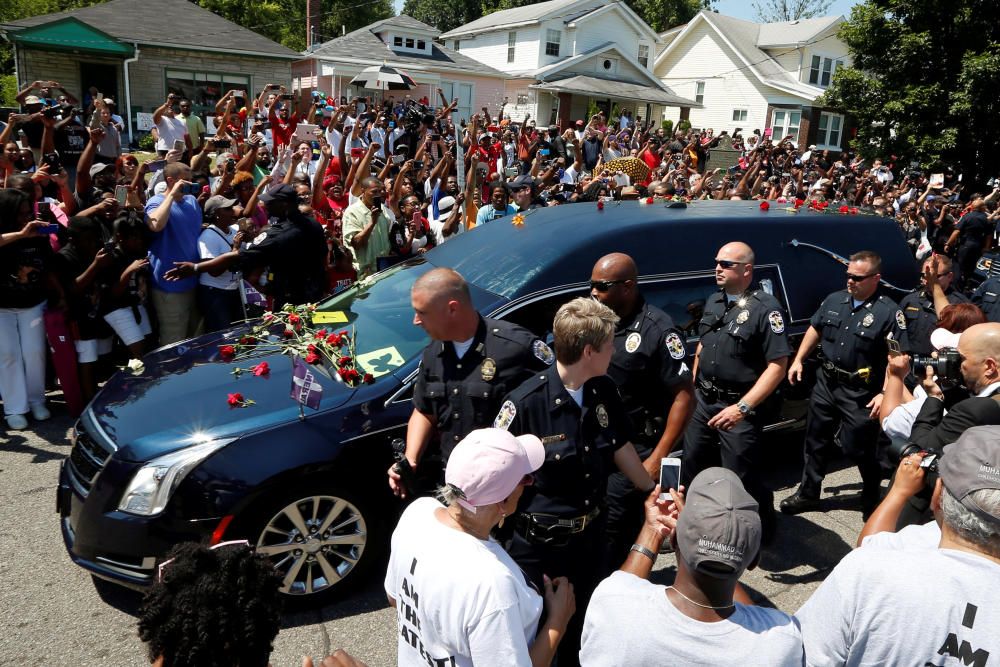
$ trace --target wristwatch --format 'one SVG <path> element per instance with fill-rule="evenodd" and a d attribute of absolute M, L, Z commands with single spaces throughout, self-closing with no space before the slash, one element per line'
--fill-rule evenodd
<path fill-rule="evenodd" d="M 743 417 L 752 416 L 756 413 L 749 404 L 742 400 L 741 400 L 736 404 Z"/>

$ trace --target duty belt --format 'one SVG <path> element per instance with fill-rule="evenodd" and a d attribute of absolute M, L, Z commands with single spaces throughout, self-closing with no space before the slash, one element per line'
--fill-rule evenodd
<path fill-rule="evenodd" d="M 699 378 L 697 382 L 698 389 L 712 402 L 716 400 L 721 399 L 734 402 L 740 400 L 750 386 L 742 390 L 728 389 L 720 386 L 707 379 Z"/>
<path fill-rule="evenodd" d="M 840 368 L 828 360 L 824 360 L 821 365 L 824 372 L 829 378 L 848 383 L 857 382 L 868 384 L 871 378 L 871 367 L 865 367 L 852 372 Z"/>
<path fill-rule="evenodd" d="M 541 513 L 523 513 L 518 515 L 516 522 L 517 531 L 523 535 L 529 542 L 557 546 L 567 543 L 570 536 L 584 531 L 601 513 L 600 507 L 596 507 L 588 514 L 571 518 L 563 518 L 557 515 Z"/>

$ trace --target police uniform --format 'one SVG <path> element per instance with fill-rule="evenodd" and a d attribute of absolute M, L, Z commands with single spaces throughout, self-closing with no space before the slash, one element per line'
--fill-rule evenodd
<path fill-rule="evenodd" d="M 471 431 L 491 424 L 505 396 L 538 371 L 546 369 L 554 363 L 554 355 L 545 343 L 524 328 L 508 322 L 479 317 L 479 323 L 471 345 L 460 359 L 451 341 L 432 341 L 424 350 L 414 389 L 413 404 L 416 409 L 427 416 L 437 429 L 441 453 L 445 462 L 456 445 Z"/>
<path fill-rule="evenodd" d="M 559 376 L 557 367 L 531 378 L 511 393 L 500 408 L 493 426 L 506 429 L 515 435 L 533 434 L 541 438 L 546 451 L 545 463 L 534 474 L 534 484 L 524 487 L 507 551 L 540 591 L 544 577 L 567 576 L 573 585 L 578 609 L 585 610 L 593 591 L 605 573 L 604 503 L 608 476 L 615 467 L 614 453 L 629 441 L 631 427 L 615 383 L 606 376 L 592 378 L 582 386 L 582 406 L 570 395 Z M 584 613 L 576 613 L 559 648 L 559 666 L 577 664 Z"/>
<path fill-rule="evenodd" d="M 718 465 L 735 472 L 758 503 L 765 531 L 769 536 L 773 528 L 773 493 L 761 483 L 758 467 L 759 445 L 764 418 L 758 405 L 754 414 L 747 414 L 728 431 L 711 428 L 707 423 L 720 411 L 736 403 L 751 389 L 770 363 L 789 356 L 790 351 L 785 330 L 785 315 L 777 298 L 761 290 L 753 290 L 731 299 L 721 290 L 709 298 L 698 327 L 701 338 L 697 368 L 695 413 L 686 432 L 681 473 L 682 484 L 687 485 L 701 470 Z"/>
<path fill-rule="evenodd" d="M 985 281 L 973 292 L 971 302 L 981 308 L 985 315 L 987 320 L 991 322 L 1000 322 L 1000 276 L 996 276 L 990 278 Z"/>
<path fill-rule="evenodd" d="M 686 351 L 684 339 L 669 315 L 640 298 L 633 316 L 618 323 L 614 338 L 614 353 L 607 373 L 617 385 L 632 427 L 632 443 L 642 461 L 652 454 L 666 427 L 665 419 L 671 404 L 671 392 L 676 386 L 691 383 L 691 373 L 685 361 Z M 626 557 L 644 519 L 644 494 L 636 490 L 622 472 L 616 470 L 609 478 L 607 490 L 607 535 L 609 546 L 609 567 L 617 568 Z"/>
<path fill-rule="evenodd" d="M 936 327 L 938 316 L 935 309 L 932 295 L 928 294 L 924 289 L 918 289 L 906 295 L 900 302 L 899 306 L 903 313 L 906 323 L 906 329 L 910 352 L 915 354 L 930 355 L 933 350 L 930 340 L 930 335 Z M 969 303 L 969 298 L 963 294 L 949 287 L 945 294 L 949 304 Z"/>
<path fill-rule="evenodd" d="M 296 212 L 287 219 L 277 221 L 267 227 L 246 247 L 239 251 L 238 268 L 245 272 L 255 268 L 268 267 L 268 294 L 273 297 L 275 309 L 280 309 L 285 303 L 298 304 L 316 302 L 326 295 L 326 262 L 327 246 L 322 226 L 314 220 Z"/>
<path fill-rule="evenodd" d="M 845 290 L 828 295 L 809 322 L 820 334 L 821 367 L 810 401 L 805 442 L 805 465 L 798 495 L 805 499 L 818 499 L 834 438 L 838 434 L 840 447 L 858 466 L 863 482 L 862 505 L 866 515 L 877 505 L 882 473 L 876 456 L 876 444 L 880 431 L 879 422 L 869 417 L 870 409 L 865 406 L 882 390 L 888 354 L 886 339 L 890 333 L 904 351 L 909 350 L 905 317 L 895 302 L 877 293 L 856 307 L 850 294 Z"/>

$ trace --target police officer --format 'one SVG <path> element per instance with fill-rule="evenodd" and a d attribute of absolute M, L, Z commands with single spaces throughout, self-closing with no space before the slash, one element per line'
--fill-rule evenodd
<path fill-rule="evenodd" d="M 682 483 L 686 485 L 703 469 L 719 465 L 736 473 L 759 504 L 764 540 L 769 541 L 774 532 L 774 513 L 773 494 L 760 480 L 759 464 L 761 432 L 765 420 L 756 411 L 783 380 L 790 350 L 785 332 L 785 316 L 778 300 L 767 292 L 752 289 L 754 253 L 746 243 L 732 242 L 723 246 L 716 255 L 715 282 L 721 289 L 708 300 L 698 327 L 701 337 L 696 353 L 694 371 L 697 403 L 691 423 L 686 433 L 681 473 Z"/>
<path fill-rule="evenodd" d="M 978 286 L 973 293 L 971 299 L 972 303 L 981 308 L 988 321 L 993 322 L 1000 322 L 1000 276 L 992 276 Z"/>
<path fill-rule="evenodd" d="M 613 310 L 619 318 L 614 337 L 614 351 L 608 373 L 618 387 L 633 429 L 632 442 L 648 473 L 655 480 L 659 474 L 660 460 L 669 454 L 681 438 L 694 408 L 694 395 L 690 372 L 685 362 L 686 352 L 684 339 L 668 314 L 646 302 L 638 289 L 636 264 L 629 255 L 614 252 L 599 259 L 593 268 L 590 282 L 591 296 Z M 609 546 L 609 566 L 616 569 L 624 561 L 644 519 L 644 496 L 618 471 L 609 478 L 607 493 L 607 534 Z"/>
<path fill-rule="evenodd" d="M 178 280 L 196 274 L 207 272 L 217 276 L 227 270 L 240 270 L 247 273 L 264 268 L 268 269 L 267 293 L 273 297 L 276 309 L 285 304 L 301 304 L 317 301 L 326 295 L 326 263 L 327 247 L 322 226 L 313 219 L 301 213 L 298 208 L 298 195 L 291 185 L 284 184 L 260 196 L 272 220 L 271 224 L 258 234 L 247 247 L 219 255 L 214 258 L 196 263 L 188 262 L 175 262 L 175 268 L 165 273 L 166 280 Z"/>
<path fill-rule="evenodd" d="M 988 216 L 986 210 L 986 202 L 982 197 L 978 197 L 970 202 L 969 211 L 964 214 L 956 224 L 954 230 L 943 247 L 946 254 L 954 252 L 959 265 L 961 284 L 968 285 L 970 279 L 973 275 L 976 264 L 982 253 L 988 241 L 992 238 L 995 226 Z"/>
<path fill-rule="evenodd" d="M 930 335 L 937 326 L 938 316 L 935 306 L 935 294 L 928 286 L 926 279 L 922 277 L 920 288 L 905 296 L 899 304 L 904 316 L 910 351 L 915 354 L 930 355 L 934 349 L 930 342 Z M 954 273 L 951 259 L 943 254 L 925 259 L 921 276 L 925 275 L 936 267 L 937 275 L 936 279 L 948 304 L 969 303 L 969 298 L 952 287 Z"/>
<path fill-rule="evenodd" d="M 413 401 L 414 407 L 407 428 L 405 457 L 414 471 L 426 456 L 430 443 L 435 442 L 434 454 L 440 453 L 443 460 L 440 465 L 421 471 L 421 478 L 436 486 L 452 449 L 471 431 L 491 424 L 505 395 L 537 372 L 552 365 L 555 357 L 546 344 L 527 330 L 508 322 L 483 318 L 473 306 L 468 286 L 460 274 L 449 268 L 435 268 L 417 279 L 411 290 L 411 302 L 415 312 L 414 324 L 423 328 L 432 340 L 424 350 L 414 389 Z M 407 496 L 399 474 L 393 465 L 388 472 L 390 486 L 396 495 Z"/>
<path fill-rule="evenodd" d="M 819 508 L 819 496 L 835 434 L 839 434 L 840 447 L 858 466 L 862 479 L 862 508 L 865 520 L 879 501 L 881 471 L 876 455 L 876 442 L 879 435 L 879 424 L 875 420 L 880 408 L 889 348 L 887 336 L 897 341 L 902 352 L 907 350 L 906 322 L 903 313 L 891 299 L 878 293 L 881 259 L 875 252 L 863 251 L 851 255 L 847 275 L 847 290 L 835 292 L 827 297 L 813 316 L 788 373 L 789 382 L 795 384 L 801 381 L 804 360 L 819 343 L 822 366 L 812 393 L 807 421 L 802 481 L 794 494 L 781 502 L 780 509 L 785 513 L 794 514 Z"/>
<path fill-rule="evenodd" d="M 596 300 L 580 297 L 560 307 L 553 324 L 556 364 L 527 381 L 507 396 L 493 425 L 517 435 L 534 434 L 541 438 L 546 450 L 546 461 L 534 474 L 534 485 L 525 488 L 520 500 L 508 552 L 535 585 L 541 587 L 544 577 L 567 576 L 576 594 L 578 613 L 574 616 L 559 647 L 558 665 L 577 665 L 583 617 L 592 592 L 605 573 L 604 503 L 608 475 L 617 467 L 647 496 L 655 485 L 629 441 L 631 425 L 614 381 L 605 376 L 614 351 L 613 338 L 617 315 Z"/>

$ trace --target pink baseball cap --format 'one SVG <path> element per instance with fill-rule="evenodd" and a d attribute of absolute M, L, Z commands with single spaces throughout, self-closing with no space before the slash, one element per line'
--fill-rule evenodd
<path fill-rule="evenodd" d="M 485 428 L 470 432 L 453 450 L 447 464 L 444 481 L 459 494 L 458 504 L 475 514 L 477 507 L 498 503 L 510 496 L 524 477 L 540 468 L 545 461 L 545 450 L 539 438 L 533 435 L 514 436 L 505 430 L 494 428 Z"/>

